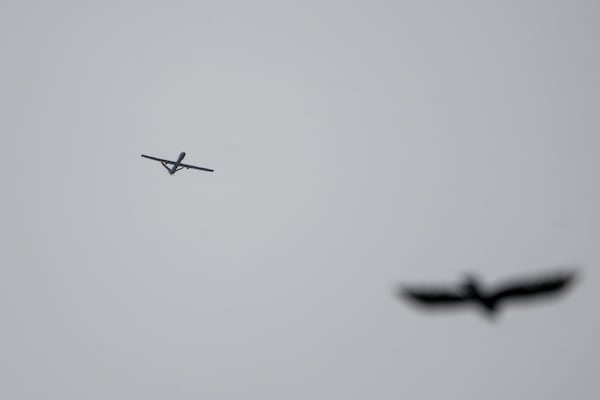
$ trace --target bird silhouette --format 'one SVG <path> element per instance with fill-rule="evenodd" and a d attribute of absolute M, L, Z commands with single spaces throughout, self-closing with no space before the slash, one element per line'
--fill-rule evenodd
<path fill-rule="evenodd" d="M 573 282 L 576 276 L 576 272 L 572 270 L 555 273 L 549 273 L 533 278 L 511 280 L 499 285 L 495 289 L 485 290 L 475 276 L 467 275 L 464 282 L 455 288 L 427 287 L 416 288 L 404 286 L 399 289 L 398 295 L 419 305 L 429 307 L 451 307 L 476 303 L 489 317 L 495 316 L 499 310 L 501 304 L 513 300 L 518 301 L 539 299 L 559 294 Z"/>

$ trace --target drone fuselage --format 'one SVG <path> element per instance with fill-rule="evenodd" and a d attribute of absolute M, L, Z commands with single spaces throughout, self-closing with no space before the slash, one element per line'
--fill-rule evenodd
<path fill-rule="evenodd" d="M 173 165 L 169 170 L 169 172 L 172 176 L 177 171 L 180 165 L 186 154 L 185 152 L 181 152 L 176 161 Z"/>

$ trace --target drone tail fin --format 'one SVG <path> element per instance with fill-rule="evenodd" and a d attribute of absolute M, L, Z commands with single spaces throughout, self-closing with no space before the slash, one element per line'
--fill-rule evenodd
<path fill-rule="evenodd" d="M 497 314 L 498 314 L 500 310 L 497 302 L 492 300 L 482 299 L 481 298 L 480 304 L 487 317 L 491 319 L 495 318 Z"/>

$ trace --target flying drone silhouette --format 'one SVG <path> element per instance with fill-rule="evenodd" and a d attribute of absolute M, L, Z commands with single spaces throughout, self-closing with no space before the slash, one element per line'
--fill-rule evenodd
<path fill-rule="evenodd" d="M 540 299 L 555 296 L 563 292 L 575 279 L 577 273 L 573 270 L 542 274 L 536 278 L 518 279 L 511 280 L 500 284 L 490 290 L 483 288 L 478 279 L 472 275 L 467 275 L 463 283 L 455 287 L 422 287 L 402 286 L 398 291 L 398 296 L 424 307 L 433 308 L 444 308 L 475 304 L 489 316 L 493 317 L 500 311 L 500 307 L 505 303 L 513 301 L 524 301 Z"/>

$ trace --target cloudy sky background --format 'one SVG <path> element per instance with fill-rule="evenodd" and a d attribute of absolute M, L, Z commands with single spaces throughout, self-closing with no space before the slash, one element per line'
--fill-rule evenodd
<path fill-rule="evenodd" d="M 600 5 L 593 1 L 460 1 L 241 1 L 87 2 L 3 1 L 0 5 L 0 153 L 2 157 L 0 284 L 0 397 L 8 399 L 432 399 L 436 398 L 487 399 L 596 399 L 599 393 L 600 279 L 596 273 L 600 258 L 599 121 L 600 87 Z M 429 315 L 397 301 L 392 291 L 399 282 L 457 282 L 465 271 L 477 272 L 489 285 L 515 275 L 528 274 L 578 264 L 584 276 L 575 289 L 558 301 L 506 310 L 496 323 L 489 323 L 474 311 Z M 140 158 L 141 153 L 175 159 L 181 150 L 187 152 L 186 162 L 216 169 L 214 174 L 186 170 L 170 177 L 159 164 Z"/>

